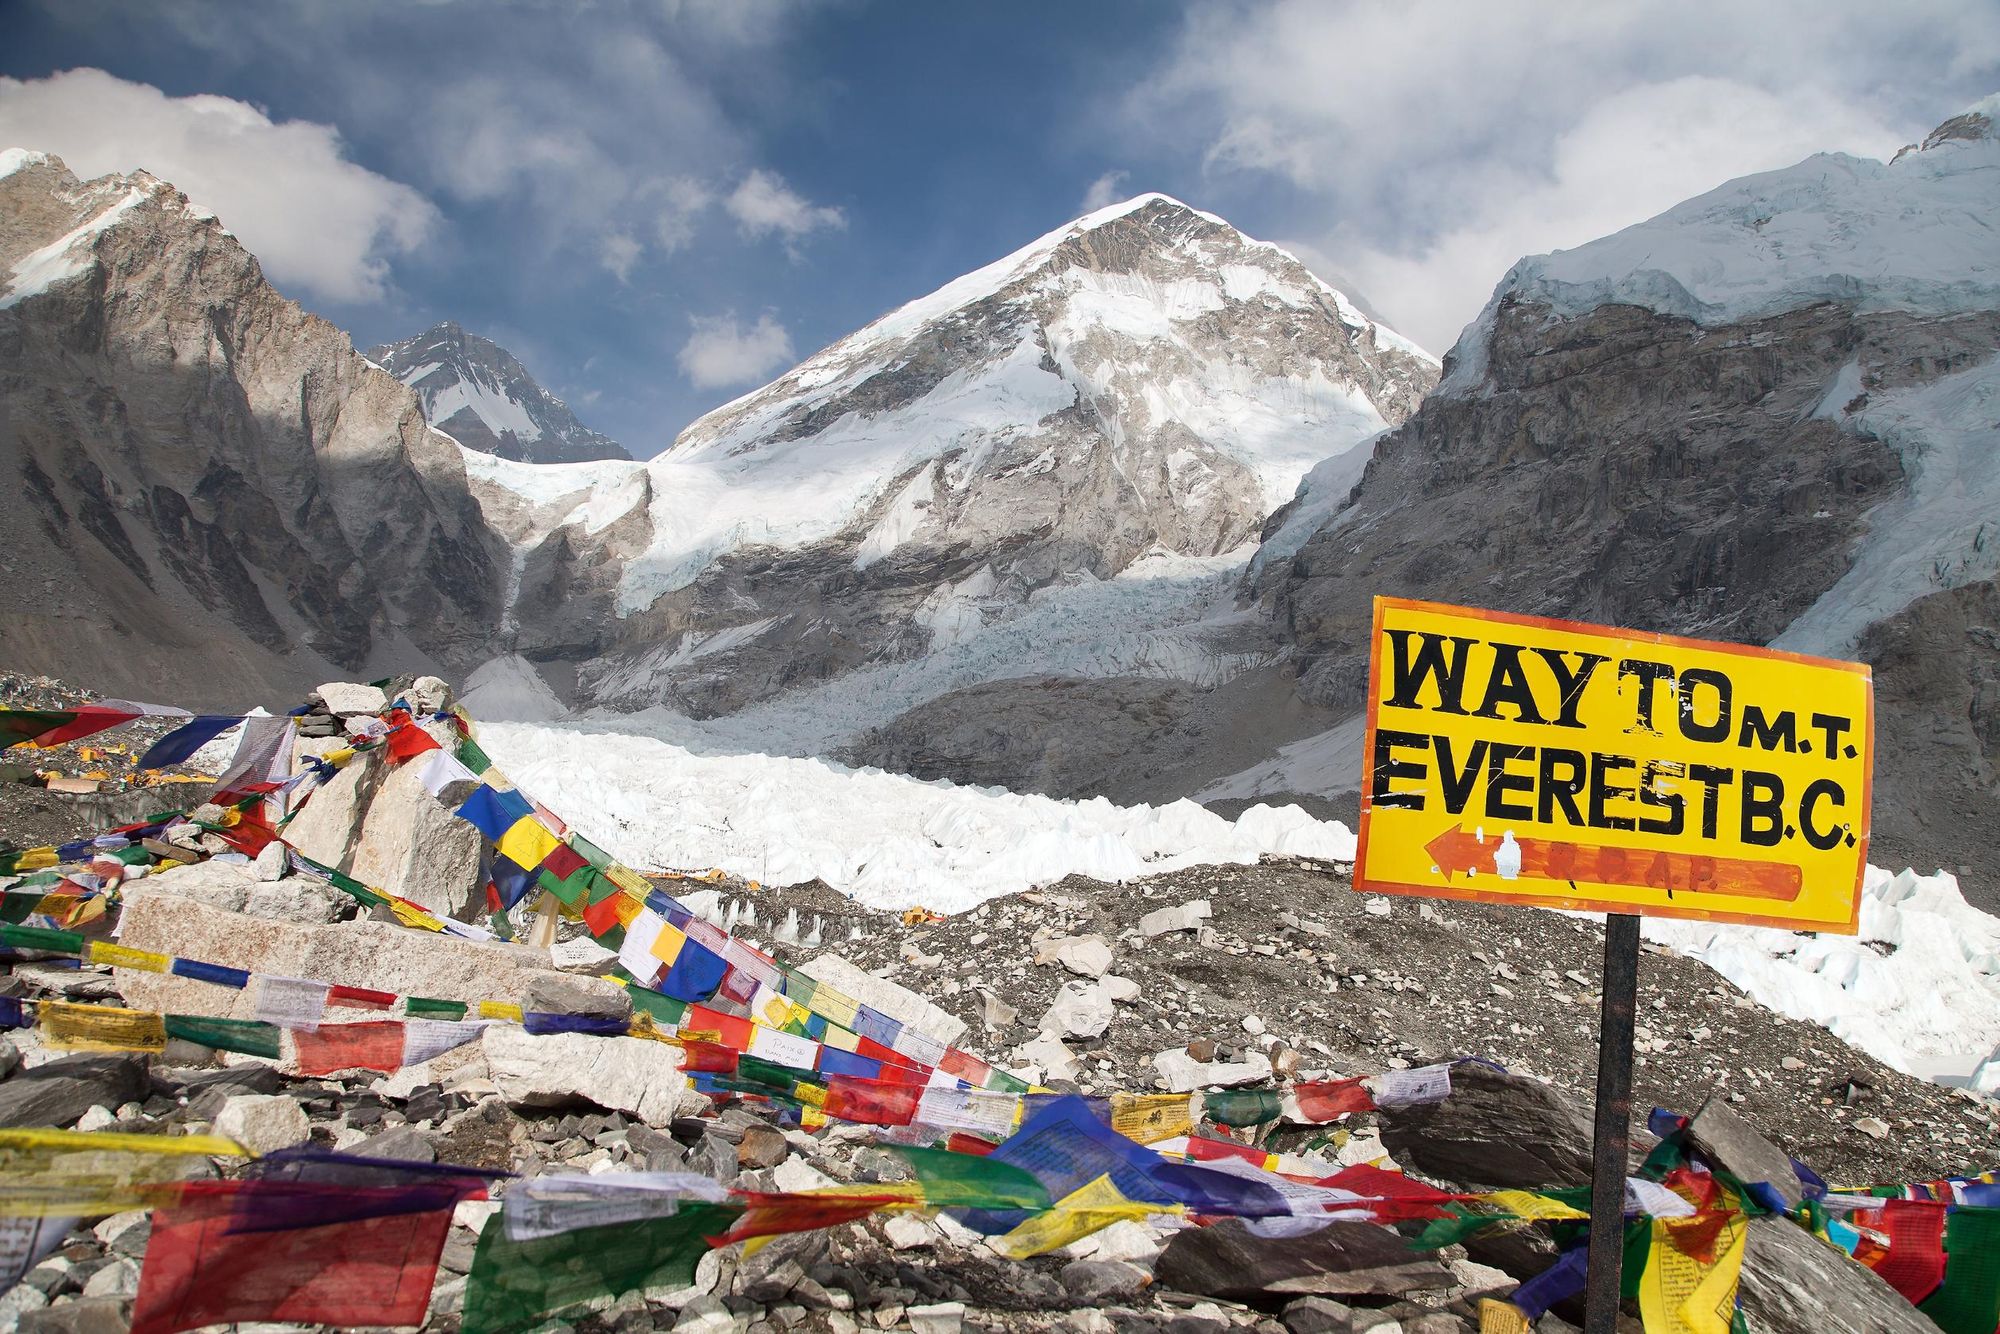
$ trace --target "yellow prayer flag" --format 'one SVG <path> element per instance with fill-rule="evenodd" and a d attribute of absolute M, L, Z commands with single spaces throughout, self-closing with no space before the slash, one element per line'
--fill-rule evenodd
<path fill-rule="evenodd" d="M 1536 1221 L 1589 1218 L 1588 1213 L 1555 1199 L 1524 1190 L 1500 1190 L 1484 1193 L 1480 1198 L 1501 1211 L 1524 1219 Z"/>
<path fill-rule="evenodd" d="M 1719 1221 L 1714 1213 L 1687 1218 L 1652 1220 L 1651 1250 L 1639 1285 L 1639 1307 L 1647 1334 L 1729 1334 L 1747 1235 L 1746 1221 L 1742 1213 L 1731 1213 Z M 1712 1244 L 1712 1260 L 1706 1261 L 1689 1251 L 1707 1251 Z"/>
<path fill-rule="evenodd" d="M 1190 1112 L 1190 1096 L 1185 1094 L 1149 1095 L 1115 1093 L 1111 1099 L 1111 1127 L 1115 1132 L 1141 1144 L 1149 1144 L 1189 1133 L 1193 1127 Z"/>
<path fill-rule="evenodd" d="M 1531 1334 L 1532 1327 L 1524 1313 L 1510 1302 L 1484 1297 L 1479 1304 L 1479 1334 Z"/>
<path fill-rule="evenodd" d="M 531 870 L 539 866 L 549 853 L 562 844 L 533 814 L 520 818 L 503 833 L 497 843 L 498 851 L 519 866 Z"/>
<path fill-rule="evenodd" d="M 59 1002 L 44 1002 L 37 1006 L 38 1025 L 45 1045 L 68 1050 L 161 1052 L 167 1040 L 163 1016 L 157 1012 Z"/>
<path fill-rule="evenodd" d="M 93 940 L 86 943 L 85 957 L 88 962 L 164 974 L 171 968 L 172 956 L 126 947 L 109 941 Z"/>
<path fill-rule="evenodd" d="M 629 894 L 635 895 L 642 899 L 652 891 L 652 885 L 636 872 L 620 863 L 613 862 L 610 866 L 601 869 L 601 873 L 615 885 Z"/>
<path fill-rule="evenodd" d="M 1035 1214 L 1010 1232 L 990 1240 L 988 1244 L 1005 1257 L 1019 1260 L 1046 1253 L 1092 1234 L 1119 1221 L 1142 1219 L 1157 1213 L 1184 1213 L 1184 1207 L 1135 1202 L 1122 1195 L 1106 1174 L 1093 1179 L 1041 1213 Z"/>
<path fill-rule="evenodd" d="M 194 1135 L 180 1136 L 110 1132 L 90 1132 L 49 1128 L 0 1129 L 0 1156 L 26 1150 L 69 1151 L 110 1151 L 170 1156 L 211 1156 L 252 1157 L 245 1148 L 233 1140 L 217 1135 Z M 0 1162 L 10 1162 L 6 1157 L 0 1157 Z"/>
<path fill-rule="evenodd" d="M 850 1029 L 854 1027 L 858 1016 L 859 1002 L 853 998 L 822 984 L 815 987 L 810 1003 L 810 1008 L 831 1022 Z"/>
<path fill-rule="evenodd" d="M 524 1022 L 523 1008 L 518 1004 L 494 1001 L 483 1001 L 479 1003 L 478 1012 L 480 1018 L 518 1023 Z"/>
<path fill-rule="evenodd" d="M 439 932 L 443 930 L 442 924 L 435 916 L 415 905 L 397 898 L 390 898 L 387 905 L 400 924 L 405 926 Z"/>

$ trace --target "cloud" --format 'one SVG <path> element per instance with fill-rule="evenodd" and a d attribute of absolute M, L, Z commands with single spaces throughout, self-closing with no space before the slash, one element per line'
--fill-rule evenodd
<path fill-rule="evenodd" d="M 713 194 L 697 181 L 686 177 L 677 177 L 660 183 L 658 189 L 661 201 L 654 223 L 655 236 L 662 251 L 670 254 L 683 248 L 693 240 L 699 217 L 713 202 Z"/>
<path fill-rule="evenodd" d="M 845 216 L 838 207 L 815 206 L 791 189 L 778 174 L 757 168 L 750 172 L 724 202 L 725 209 L 737 222 L 746 235 L 756 239 L 776 232 L 792 243 L 821 228 L 845 228 Z"/>
<path fill-rule="evenodd" d="M 1079 207 L 1080 214 L 1093 213 L 1127 197 L 1121 190 L 1130 173 L 1124 170 L 1109 170 L 1094 180 L 1087 189 Z"/>
<path fill-rule="evenodd" d="M 628 281 L 631 270 L 643 251 L 642 245 L 630 236 L 622 233 L 614 233 L 603 238 L 600 248 L 601 258 L 605 268 L 614 274 L 621 283 Z"/>
<path fill-rule="evenodd" d="M 678 365 L 691 384 L 700 390 L 759 383 L 795 360 L 793 346 L 788 331 L 766 312 L 751 328 L 743 329 L 733 311 L 716 317 L 690 316 L 692 333 L 676 357 Z"/>
<path fill-rule="evenodd" d="M 1749 7 L 1726 0 L 1639 0 L 1625 5 L 1579 6 L 1556 0 L 1477 6 L 1430 0 L 1394 6 L 1312 0 L 1209 0 L 1191 11 L 1172 54 L 1126 100 L 1127 131 L 1160 151 L 1201 143 L 1204 174 L 1217 192 L 1284 200 L 1299 249 L 1323 256 L 1360 282 L 1394 327 L 1442 352 L 1516 258 L 1578 243 L 1641 220 L 1736 176 L 1789 165 L 1818 150 L 1884 156 L 2000 82 L 2000 11 L 1987 0 L 1913 0 L 1893 7 L 1853 0 L 1774 0 Z"/>
<path fill-rule="evenodd" d="M 0 77 L 0 143 L 53 152 L 81 177 L 144 169 L 174 185 L 217 216 L 257 256 L 278 286 L 297 288 L 329 301 L 355 303 L 379 299 L 388 291 L 390 258 L 413 251 L 438 227 L 439 213 L 419 191 L 347 161 L 339 133 L 331 126 L 299 120 L 276 122 L 248 103 L 211 95 L 171 98 L 154 86 L 120 79 L 97 69 L 77 69 L 30 82 Z"/>

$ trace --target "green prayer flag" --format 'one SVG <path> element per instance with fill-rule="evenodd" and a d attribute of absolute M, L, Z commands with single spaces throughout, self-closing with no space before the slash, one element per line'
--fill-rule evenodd
<path fill-rule="evenodd" d="M 613 1297 L 643 1287 L 679 1287 L 692 1283 L 697 1263 L 711 1247 L 710 1239 L 728 1231 L 745 1210 L 734 1204 L 683 1203 L 675 1213 L 661 1218 L 579 1229 L 520 1242 L 507 1240 L 503 1219 L 494 1218 L 482 1229 L 466 1290 L 462 1334 L 501 1334 L 530 1329 L 554 1313 L 598 1297 Z"/>
<path fill-rule="evenodd" d="M 422 1017 L 452 1020 L 463 1020 L 468 1010 L 468 1005 L 464 1002 L 410 996 L 405 998 L 406 1014 L 411 1017 Z"/>
<path fill-rule="evenodd" d="M 184 1015 L 165 1015 L 164 1020 L 166 1035 L 216 1049 L 273 1059 L 281 1058 L 279 1028 L 267 1022 Z"/>
<path fill-rule="evenodd" d="M 1643 1214 L 1634 1221 L 1625 1225 L 1621 1277 L 1621 1300 L 1637 1301 L 1642 1278 L 1652 1252 L 1653 1234 L 1653 1219 Z"/>
<path fill-rule="evenodd" d="M 765 1059 L 745 1054 L 739 1057 L 736 1072 L 739 1080 L 746 1083 L 767 1086 L 781 1093 L 789 1093 L 797 1083 L 822 1083 L 822 1077 L 812 1070 L 785 1066 Z"/>
<path fill-rule="evenodd" d="M 461 738 L 456 747 L 456 759 L 468 769 L 476 775 L 481 775 L 493 767 L 491 760 L 471 737 L 467 736 Z"/>
<path fill-rule="evenodd" d="M 1459 1243 L 1484 1227 L 1498 1223 L 1518 1221 L 1517 1216 L 1508 1214 L 1488 1214 L 1476 1213 L 1456 1203 L 1443 1206 L 1448 1216 L 1429 1220 L 1424 1227 L 1411 1241 L 1411 1247 L 1417 1250 L 1428 1251 Z"/>
<path fill-rule="evenodd" d="M 689 1003 L 668 997 L 658 992 L 636 985 L 631 985 L 626 988 L 634 1009 L 648 1014 L 663 1028 L 676 1029 L 682 1024 Z M 629 982 L 633 980 L 630 974 L 621 968 L 617 974 Z"/>
<path fill-rule="evenodd" d="M 2000 1208 L 1957 1206 L 1948 1215 L 1945 1239 L 1947 1265 L 1943 1284 L 1917 1307 L 1947 1334 L 1991 1334 L 2000 1324 Z"/>
<path fill-rule="evenodd" d="M 85 946 L 84 937 L 80 933 L 19 925 L 0 925 L 0 943 L 18 949 L 31 949 L 78 955 L 83 952 Z"/>
<path fill-rule="evenodd" d="M 907 1160 L 924 1189 L 926 1204 L 937 1208 L 961 1206 L 1002 1210 L 1015 1209 L 1044 1210 L 1052 1206 L 1046 1185 L 1022 1168 L 990 1157 L 911 1145 L 887 1144 L 883 1147 Z"/>
<path fill-rule="evenodd" d="M 1276 1120 L 1282 1113 L 1281 1093 L 1274 1089 L 1249 1089 L 1245 1090 L 1228 1090 L 1204 1094 L 1202 1104 L 1204 1118 L 1231 1127 L 1246 1127 Z"/>

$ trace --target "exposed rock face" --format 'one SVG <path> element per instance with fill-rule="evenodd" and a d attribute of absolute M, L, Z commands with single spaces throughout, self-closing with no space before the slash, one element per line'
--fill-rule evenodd
<path fill-rule="evenodd" d="M 454 322 L 445 322 L 415 337 L 371 349 L 368 356 L 417 392 L 429 422 L 469 449 L 511 460 L 552 463 L 629 458 L 629 452 L 618 442 L 584 426 L 563 401 L 541 386 L 509 351 L 488 339 L 466 332 Z"/>
<path fill-rule="evenodd" d="M 1876 846 L 1953 870 L 2000 868 L 1971 832 L 2000 816 L 2000 600 L 1991 527 L 1999 509 L 1992 402 L 2000 390 L 2000 245 L 1971 218 L 1999 206 L 2000 154 L 1989 103 L 1887 164 L 1831 155 L 1729 185 L 1598 243 L 1518 263 L 1446 361 L 1444 383 L 1412 419 L 1379 439 L 1361 482 L 1306 537 L 1292 529 L 1258 569 L 1254 589 L 1293 635 L 1304 696 L 1344 715 L 1363 705 L 1372 596 L 1405 595 L 1862 659 L 1877 666 Z"/>
<path fill-rule="evenodd" d="M 0 593 L 11 661 L 27 668 L 76 670 L 85 663 L 105 690 L 199 705 L 281 698 L 330 675 L 372 675 L 429 661 L 458 668 L 480 657 L 500 612 L 504 558 L 467 489 L 458 448 L 427 426 L 413 394 L 358 355 L 342 332 L 277 294 L 237 240 L 170 186 L 144 173 L 80 182 L 55 158 L 9 151 L 0 169 L 0 469 L 0 521 L 15 535 Z"/>
<path fill-rule="evenodd" d="M 518 650 L 533 660 L 577 663 L 577 692 L 588 702 L 633 709 L 663 703 L 699 718 L 723 714 L 867 664 L 906 659 L 1016 612 L 1034 591 L 1070 577 L 1110 578 L 1153 551 L 1209 557 L 1250 543 L 1311 464 L 1332 454 L 1362 462 L 1352 446 L 1411 411 L 1436 376 L 1428 356 L 1367 318 L 1288 255 L 1170 199 L 1150 195 L 1081 220 L 858 331 L 764 388 L 695 422 L 668 453 L 641 469 L 595 468 L 527 481 L 500 469 L 480 469 L 490 511 L 521 547 Z"/>

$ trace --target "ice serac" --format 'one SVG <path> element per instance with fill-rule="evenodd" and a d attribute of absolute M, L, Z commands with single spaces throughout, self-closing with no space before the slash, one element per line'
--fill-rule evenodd
<path fill-rule="evenodd" d="M 371 349 L 368 356 L 416 392 L 431 424 L 470 449 L 508 459 L 536 463 L 560 463 L 629 458 L 628 452 L 616 441 L 584 426 L 562 400 L 543 388 L 509 351 L 487 338 L 466 332 L 455 322 L 444 322 L 417 336 Z"/>
<path fill-rule="evenodd" d="M 533 661 L 574 663 L 581 702 L 631 710 L 659 704 L 699 719 L 726 714 L 852 673 L 964 644 L 1019 614 L 1042 589 L 1117 576 L 1150 557 L 1207 558 L 1249 547 L 1310 466 L 1333 455 L 1361 462 L 1357 444 L 1408 415 L 1435 380 L 1436 363 L 1315 278 L 1292 256 L 1167 197 L 1150 194 L 1085 217 L 866 326 L 763 388 L 700 419 L 652 463 L 552 478 L 477 464 L 490 513 L 506 511 L 520 556 L 518 651 Z M 948 685 L 1030 674 L 1001 664 Z"/>
<path fill-rule="evenodd" d="M 145 172 L 82 181 L 45 153 L 0 152 L 0 524 L 11 536 L 0 598 L 8 660 L 18 668 L 84 675 L 107 691 L 192 705 L 235 705 L 292 695 L 319 680 L 438 666 L 453 670 L 483 658 L 503 590 L 504 552 L 468 491 L 459 449 L 427 425 L 412 393 L 356 353 L 345 335 L 271 289 L 254 258 L 211 215 Z"/>
<path fill-rule="evenodd" d="M 1371 596 L 1401 594 L 1863 659 L 1874 664 L 1879 727 L 1875 844 L 1886 856 L 1995 871 L 1987 830 L 2000 812 L 2000 237 L 1989 221 L 2000 211 L 2000 97 L 1953 119 L 1887 163 L 1831 154 L 1738 180 L 1598 242 L 1517 263 L 1447 358 L 1441 388 L 1408 422 L 1379 438 L 1360 484 L 1258 565 L 1257 589 L 1291 634 L 1305 696 L 1340 713 L 1358 710 L 1366 674 Z"/>

